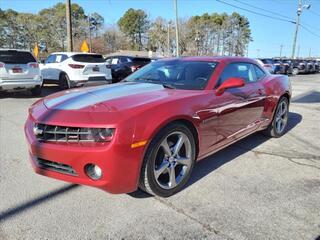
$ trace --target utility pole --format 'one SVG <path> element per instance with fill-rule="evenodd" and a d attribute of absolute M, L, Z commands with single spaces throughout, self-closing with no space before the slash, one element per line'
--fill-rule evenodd
<path fill-rule="evenodd" d="M 281 60 L 282 54 L 283 45 L 281 43 L 280 48 L 280 56 L 279 56 Z"/>
<path fill-rule="evenodd" d="M 311 58 L 311 51 L 312 49 L 310 47 L 309 52 L 309 58 Z"/>
<path fill-rule="evenodd" d="M 174 0 L 175 17 L 175 23 L 176 39 L 176 57 L 179 57 L 179 51 L 180 53 L 179 46 L 179 35 L 178 20 L 178 9 L 177 0 Z"/>
<path fill-rule="evenodd" d="M 90 14 L 88 18 L 89 30 L 89 51 L 91 54 L 92 50 L 92 39 L 91 24 L 91 19 Z"/>
<path fill-rule="evenodd" d="M 293 45 L 292 54 L 292 59 L 296 58 L 295 57 L 295 53 L 297 38 L 298 33 L 299 29 L 300 22 L 300 18 L 303 8 L 308 9 L 312 6 L 310 4 L 306 4 L 302 5 L 302 0 L 298 0 L 297 18 L 296 23 L 296 27 L 294 35 Z"/>
<path fill-rule="evenodd" d="M 168 22 L 167 33 L 167 48 L 168 50 L 167 51 L 168 57 L 171 57 L 170 44 L 170 33 L 171 21 Z"/>
<path fill-rule="evenodd" d="M 298 45 L 298 47 L 297 58 L 299 58 L 300 52 L 300 45 Z"/>
<path fill-rule="evenodd" d="M 72 32 L 72 28 L 71 15 L 71 0 L 66 0 L 66 14 L 67 30 L 67 50 L 68 52 L 72 52 L 73 50 Z"/>

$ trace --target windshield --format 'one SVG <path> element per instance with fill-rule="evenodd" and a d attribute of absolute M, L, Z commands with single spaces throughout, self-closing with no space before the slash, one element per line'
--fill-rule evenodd
<path fill-rule="evenodd" d="M 170 61 L 161 61 L 153 62 L 149 64 L 127 77 L 124 81 L 135 82 L 149 82 L 169 86 L 172 88 L 192 90 L 200 90 L 205 88 L 214 70 L 217 65 L 217 62 L 191 61 L 172 60 Z"/>

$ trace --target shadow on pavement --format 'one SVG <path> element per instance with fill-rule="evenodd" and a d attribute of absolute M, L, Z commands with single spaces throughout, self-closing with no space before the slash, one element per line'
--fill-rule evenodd
<path fill-rule="evenodd" d="M 45 97 L 56 92 L 61 91 L 59 87 L 55 85 L 46 85 L 42 88 L 42 92 L 40 96 L 38 97 L 33 96 L 30 91 L 26 90 L 25 91 L 9 92 L 0 92 L 0 99 L 9 98 L 19 98 L 23 99 L 28 98 L 40 98 Z"/>
<path fill-rule="evenodd" d="M 71 184 L 73 185 L 68 185 L 64 187 L 58 189 L 33 199 L 14 207 L 1 212 L 0 213 L 0 223 L 15 216 L 15 215 L 19 214 L 24 211 L 37 206 L 38 205 L 42 204 L 60 195 L 75 189 L 79 187 L 79 185 Z"/>
<path fill-rule="evenodd" d="M 310 91 L 305 94 L 303 94 L 299 96 L 293 98 L 292 101 L 294 103 L 319 103 L 320 101 L 320 92 L 316 91 Z"/>

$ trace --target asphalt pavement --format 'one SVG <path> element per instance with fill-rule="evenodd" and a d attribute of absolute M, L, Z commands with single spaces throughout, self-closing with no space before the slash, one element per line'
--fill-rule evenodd
<path fill-rule="evenodd" d="M 320 82 L 320 74 L 315 75 L 301 75 L 291 78 L 293 86 L 293 98 L 290 107 L 289 131 L 280 139 L 269 139 L 260 134 L 255 134 L 211 156 L 197 164 L 189 184 L 184 190 L 169 198 L 164 199 L 153 197 L 139 191 L 129 194 L 113 195 L 94 188 L 69 184 L 35 174 L 32 169 L 28 159 L 28 152 L 23 130 L 23 126 L 27 116 L 27 109 L 37 99 L 28 94 L 0 94 L 0 239 L 113 239 L 271 239 L 300 240 L 305 239 L 320 240 Z M 57 87 L 46 85 L 44 95 L 57 91 Z"/>

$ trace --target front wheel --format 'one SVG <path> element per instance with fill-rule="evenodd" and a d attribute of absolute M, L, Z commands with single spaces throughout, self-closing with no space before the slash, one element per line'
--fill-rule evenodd
<path fill-rule="evenodd" d="M 169 197 L 182 189 L 189 179 L 194 166 L 196 153 L 195 140 L 189 128 L 182 124 L 178 123 L 174 123 L 169 125 L 161 130 L 153 139 L 150 144 L 145 155 L 142 169 L 140 179 L 139 187 L 150 194 L 162 197 Z"/>
<path fill-rule="evenodd" d="M 299 69 L 297 68 L 293 68 L 292 72 L 292 76 L 293 74 L 294 76 L 299 74 Z"/>
<path fill-rule="evenodd" d="M 287 127 L 288 119 L 289 107 L 289 103 L 287 98 L 286 97 L 282 97 L 279 101 L 274 115 L 273 120 L 265 131 L 264 130 L 265 135 L 276 138 L 280 137 L 284 134 Z"/>

